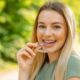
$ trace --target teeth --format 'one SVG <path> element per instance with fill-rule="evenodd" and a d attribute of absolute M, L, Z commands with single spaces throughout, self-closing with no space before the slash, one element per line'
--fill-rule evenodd
<path fill-rule="evenodd" d="M 46 43 L 51 43 L 56 41 L 43 41 Z"/>
<path fill-rule="evenodd" d="M 52 41 L 44 41 L 47 42 L 54 42 Z"/>

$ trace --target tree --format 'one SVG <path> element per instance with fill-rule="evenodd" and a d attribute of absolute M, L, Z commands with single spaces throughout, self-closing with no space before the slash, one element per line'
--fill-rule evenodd
<path fill-rule="evenodd" d="M 16 56 L 15 56 L 18 49 L 19 49 L 23 46 L 24 46 L 26 42 L 30 41 L 31 38 L 32 28 L 34 26 L 34 22 L 36 15 L 37 12 L 39 8 L 45 1 L 46 0 L 0 0 L 0 58 L 5 59 L 3 60 L 7 60 L 16 61 Z M 70 1 L 72 0 L 64 0 L 64 3 L 69 5 L 72 9 L 75 14 L 78 26 L 77 30 L 79 34 L 80 32 L 80 22 L 79 24 L 80 18 L 80 4 L 79 6 L 80 1 L 78 0 L 73 0 L 73 2 Z"/>

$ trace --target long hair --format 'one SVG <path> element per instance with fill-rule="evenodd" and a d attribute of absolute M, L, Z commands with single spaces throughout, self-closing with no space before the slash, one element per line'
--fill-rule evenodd
<path fill-rule="evenodd" d="M 37 38 L 37 31 L 38 17 L 41 12 L 41 11 L 46 10 L 52 10 L 57 12 L 63 16 L 67 24 L 68 31 L 67 36 L 67 38 L 61 51 L 61 53 L 58 60 L 56 67 L 53 73 L 52 80 L 54 80 L 55 77 L 55 80 L 63 80 L 64 79 L 64 75 L 66 70 L 68 61 L 70 57 L 72 49 L 72 46 L 75 34 L 75 20 L 74 16 L 72 12 L 69 8 L 70 7 L 68 7 L 62 3 L 60 2 L 51 2 L 49 1 L 43 5 L 40 9 L 36 18 L 34 28 L 33 29 L 32 42 L 37 42 L 38 41 Z M 45 54 L 41 54 L 37 53 L 35 58 L 34 59 L 32 64 L 31 67 L 29 74 L 29 80 L 35 80 L 35 78 L 40 70 L 46 58 L 46 55 Z"/>

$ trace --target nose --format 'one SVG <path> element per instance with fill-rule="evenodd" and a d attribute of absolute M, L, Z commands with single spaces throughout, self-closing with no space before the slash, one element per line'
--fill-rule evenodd
<path fill-rule="evenodd" d="M 51 29 L 49 28 L 47 28 L 44 33 L 45 36 L 51 36 L 53 33 Z"/>

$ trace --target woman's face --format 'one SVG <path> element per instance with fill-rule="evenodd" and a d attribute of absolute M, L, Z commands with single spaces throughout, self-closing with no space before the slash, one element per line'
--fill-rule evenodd
<path fill-rule="evenodd" d="M 55 11 L 49 10 L 45 10 L 43 11 L 39 14 L 37 28 L 37 38 L 39 43 L 45 52 L 50 53 L 55 53 L 56 51 L 60 51 L 60 50 L 63 46 L 65 42 L 67 35 L 67 27 L 64 17 L 62 15 Z"/>

